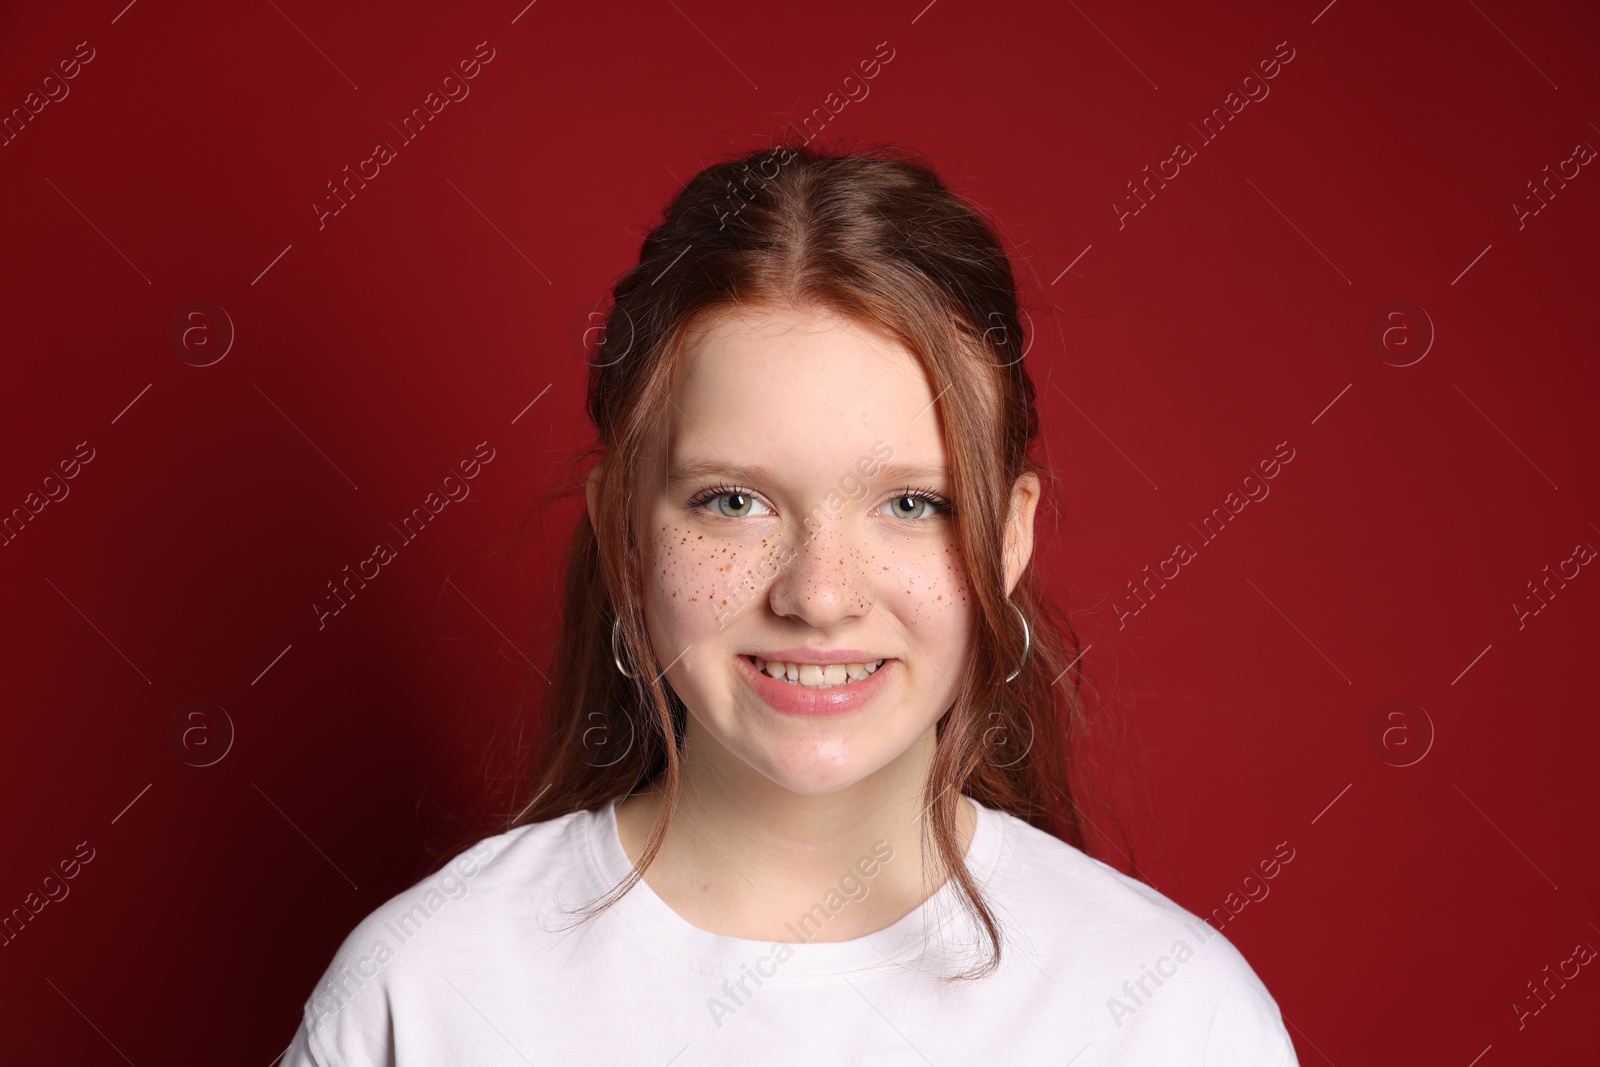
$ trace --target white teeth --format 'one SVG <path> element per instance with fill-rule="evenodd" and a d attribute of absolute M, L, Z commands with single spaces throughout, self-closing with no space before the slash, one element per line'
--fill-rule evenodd
<path fill-rule="evenodd" d="M 811 688 L 829 688 L 862 680 L 880 668 L 885 661 L 881 659 L 871 663 L 852 663 L 823 665 L 768 661 L 758 656 L 751 656 L 757 669 L 776 679 Z"/>

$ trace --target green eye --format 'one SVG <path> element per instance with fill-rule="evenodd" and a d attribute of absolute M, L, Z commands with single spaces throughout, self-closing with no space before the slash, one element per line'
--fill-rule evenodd
<path fill-rule="evenodd" d="M 712 508 L 712 513 L 725 518 L 740 518 L 751 517 L 750 509 L 754 507 L 765 507 L 753 495 L 746 491 L 736 488 L 719 486 L 707 490 L 697 496 L 689 505 L 693 509 L 704 508 L 707 504 L 726 498 L 731 502 L 728 508 L 719 505 Z"/>
<path fill-rule="evenodd" d="M 953 514 L 954 509 L 948 500 L 930 490 L 908 488 L 885 504 L 893 509 L 896 517 L 915 522 L 920 521 L 928 521 L 936 516 Z M 904 510 L 908 505 L 912 510 L 922 505 L 922 510 L 918 514 L 908 515 Z"/>

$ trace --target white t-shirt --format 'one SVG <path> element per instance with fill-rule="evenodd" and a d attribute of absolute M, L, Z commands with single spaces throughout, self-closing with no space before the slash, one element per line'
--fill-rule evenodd
<path fill-rule="evenodd" d="M 819 894 L 816 907 L 790 924 L 798 942 L 770 943 L 720 935 L 697 928 L 675 912 L 643 881 L 599 917 L 563 930 L 567 911 L 601 897 L 633 869 L 618 838 L 614 802 L 487 838 L 368 916 L 346 938 L 310 999 L 282 1067 L 494 1067 L 498 1065 L 793 1065 L 900 1064 L 1107 1067 L 1298 1067 L 1276 1005 L 1241 954 L 1219 932 L 1155 891 L 1019 819 L 974 801 L 979 821 L 966 859 L 1002 925 L 1002 969 L 988 979 L 942 984 L 936 976 L 966 969 L 983 947 L 950 882 L 905 917 L 877 933 L 846 941 L 813 941 L 832 916 L 867 894 L 883 862 L 907 862 L 881 842 Z"/>

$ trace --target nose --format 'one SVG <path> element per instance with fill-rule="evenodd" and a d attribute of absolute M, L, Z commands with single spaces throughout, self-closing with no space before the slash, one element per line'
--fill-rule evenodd
<path fill-rule="evenodd" d="M 800 620 L 815 629 L 828 630 L 851 618 L 863 616 L 873 609 L 864 561 L 865 553 L 855 534 L 855 526 L 842 516 L 813 513 L 793 529 L 780 552 L 778 571 L 768 591 L 769 604 L 776 614 Z"/>

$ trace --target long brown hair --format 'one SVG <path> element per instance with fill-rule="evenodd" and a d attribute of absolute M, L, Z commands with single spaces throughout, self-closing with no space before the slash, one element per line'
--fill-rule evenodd
<path fill-rule="evenodd" d="M 938 871 L 955 879 L 963 904 L 985 932 L 992 951 L 979 967 L 954 977 L 983 978 L 999 966 L 1001 929 L 960 855 L 956 804 L 963 793 L 1084 849 L 1086 828 L 1080 809 L 1086 712 L 1081 643 L 1070 616 L 1052 603 L 1030 563 L 1011 595 L 1030 629 L 1026 662 L 1010 685 L 1003 681 L 1023 657 L 1024 630 L 1004 591 L 1004 527 L 1016 478 L 1031 470 L 1053 489 L 1053 472 L 1029 457 L 1039 431 L 1034 385 L 1023 362 L 1027 344 L 1010 260 L 982 213 L 949 189 L 922 156 L 900 146 L 832 153 L 803 144 L 780 144 L 705 167 L 678 192 L 642 243 L 638 263 L 618 278 L 589 351 L 588 410 L 598 436 L 573 462 L 551 496 L 581 495 L 591 462 L 603 458 L 592 519 L 584 512 L 566 549 L 559 633 L 537 723 L 527 803 L 506 828 L 593 809 L 648 787 L 659 788 L 665 801 L 640 862 L 630 876 L 583 913 L 589 919 L 628 892 L 659 851 L 678 798 L 686 708 L 662 678 L 642 615 L 639 532 L 633 525 L 642 454 L 665 433 L 674 367 L 693 328 L 711 313 L 742 304 L 831 310 L 895 338 L 920 360 L 939 408 L 949 466 L 957 541 L 976 600 L 975 650 L 954 703 L 938 723 L 936 751 L 924 796 L 924 851 Z M 634 679 L 620 674 L 613 660 L 613 620 L 620 620 L 620 655 Z"/>

